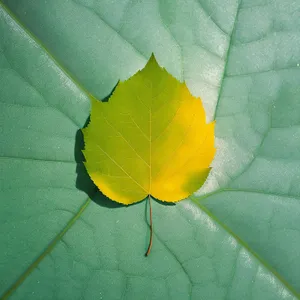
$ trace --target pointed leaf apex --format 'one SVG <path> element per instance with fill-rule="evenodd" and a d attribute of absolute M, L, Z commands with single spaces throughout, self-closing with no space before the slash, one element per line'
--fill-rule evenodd
<path fill-rule="evenodd" d="M 150 57 L 147 63 L 147 64 L 151 65 L 149 64 L 154 64 L 159 66 L 159 65 L 156 58 L 155 57 L 154 53 L 152 52 Z"/>
<path fill-rule="evenodd" d="M 155 57 L 154 53 L 152 52 L 149 60 L 156 60 Z"/>

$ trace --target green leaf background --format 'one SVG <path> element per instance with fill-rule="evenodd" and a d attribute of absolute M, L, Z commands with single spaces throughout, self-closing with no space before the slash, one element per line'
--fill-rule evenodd
<path fill-rule="evenodd" d="M 212 300 L 243 299 L 268 300 L 300 298 L 300 150 L 300 0 L 186 0 L 128 1 L 106 0 L 53 0 L 49 1 L 7 0 L 0 4 L 0 89 L 1 139 L 0 282 L 0 299 L 73 299 L 197 299 Z M 108 95 L 119 80 L 127 79 L 144 66 L 153 51 L 159 63 L 178 79 L 185 80 L 191 92 L 202 97 L 209 121 L 216 117 L 216 139 L 217 153 L 210 176 L 203 188 L 189 199 L 171 207 L 153 202 L 154 224 L 154 245 L 151 255 L 145 259 L 149 231 L 145 220 L 146 202 L 128 207 L 119 206 L 105 199 L 91 183 L 81 163 L 82 136 L 79 131 L 87 121 L 90 106 L 88 92 L 101 100 Z"/>

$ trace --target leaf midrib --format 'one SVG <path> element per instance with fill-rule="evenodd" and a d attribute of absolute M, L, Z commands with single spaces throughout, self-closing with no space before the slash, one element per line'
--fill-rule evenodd
<path fill-rule="evenodd" d="M 224 188 L 208 194 L 197 197 L 191 195 L 189 198 L 197 207 L 205 213 L 216 223 L 231 236 L 244 248 L 252 255 L 254 256 L 263 267 L 277 279 L 280 281 L 295 298 L 300 299 L 300 295 L 276 270 L 259 255 L 243 240 L 226 225 L 218 219 L 215 215 L 210 212 L 210 210 L 203 206 L 200 202 L 205 199 L 223 192 L 241 192 L 261 194 L 278 196 L 285 197 L 281 195 L 271 194 L 258 191 L 242 190 L 236 189 Z M 287 197 L 289 196 L 284 196 Z M 288 197 L 291 198 L 293 197 Z"/>
<path fill-rule="evenodd" d="M 9 298 L 14 291 L 18 288 L 35 269 L 42 261 L 55 247 L 61 240 L 62 238 L 74 224 L 79 218 L 90 203 L 92 199 L 88 198 L 87 199 L 75 215 L 71 218 L 67 224 L 63 229 L 50 243 L 47 247 L 35 260 L 25 271 L 15 282 L 1 297 L 1 300 L 5 300 Z"/>
<path fill-rule="evenodd" d="M 286 288 L 295 298 L 300 299 L 300 295 L 276 270 L 263 259 L 253 250 L 249 247 L 250 246 L 236 234 L 226 225 L 223 223 L 217 218 L 207 209 L 198 202 L 195 199 L 191 198 L 191 201 L 200 209 L 205 213 L 216 223 L 222 228 L 231 236 L 244 248 L 253 256 L 257 259 L 260 264 L 279 281 L 283 284 L 282 285 L 286 287 Z"/>
<path fill-rule="evenodd" d="M 18 18 L 7 6 L 3 1 L 4 0 L 0 0 L 0 5 L 4 10 L 28 36 L 31 39 L 43 50 L 58 68 L 67 76 L 82 92 L 89 97 L 93 97 L 96 98 L 93 94 L 86 89 L 82 84 L 80 84 L 68 70 L 64 68 L 62 64 L 50 53 L 42 42 L 30 31 L 28 29 Z"/>
<path fill-rule="evenodd" d="M 234 16 L 234 21 L 231 33 L 229 38 L 229 42 L 226 54 L 225 55 L 225 59 L 224 57 L 225 64 L 222 76 L 220 81 L 221 83 L 218 97 L 214 113 L 213 118 L 213 120 L 215 120 L 221 96 L 223 88 L 223 83 L 228 65 L 228 59 L 230 51 L 230 49 L 232 45 L 232 38 L 235 32 L 236 23 L 237 21 L 238 15 L 242 1 L 243 0 L 240 0 L 237 7 L 237 11 L 235 17 Z"/>
<path fill-rule="evenodd" d="M 215 194 L 225 191 L 242 191 L 244 190 L 226 189 L 220 189 L 209 194 L 198 197 L 196 201 L 195 197 L 190 197 L 191 201 L 201 210 L 204 212 L 230 235 L 232 236 L 267 269 L 271 273 L 298 299 L 300 299 L 300 295 L 296 292 L 292 286 L 286 281 L 269 265 L 240 238 L 208 210 L 197 202 Z M 92 200 L 88 198 L 75 215 L 70 220 L 60 233 L 56 236 L 44 251 L 27 269 L 9 289 L 2 295 L 1 299 L 6 300 L 14 292 L 33 271 L 44 258 L 47 255 L 54 249 L 57 244 L 82 214 Z M 30 38 L 42 49 L 59 69 L 87 96 L 97 98 L 76 80 L 69 71 L 65 69 L 61 63 L 51 54 L 40 40 L 30 31 L 24 25 L 10 9 L 0 0 L 0 5 L 7 13 Z M 228 62 L 229 51 L 232 44 L 232 35 L 234 34 L 237 17 L 241 3 L 241 0 L 238 5 L 232 31 L 231 33 L 227 51 L 225 57 L 225 64 L 223 73 L 220 82 L 221 82 L 219 94 L 214 113 L 213 119 L 215 119 L 221 95 Z M 277 195 L 283 197 L 285 195 Z"/>

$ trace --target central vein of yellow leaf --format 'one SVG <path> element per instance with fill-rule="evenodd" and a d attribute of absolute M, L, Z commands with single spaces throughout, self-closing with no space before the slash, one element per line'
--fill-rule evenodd
<path fill-rule="evenodd" d="M 151 150 L 152 138 L 152 134 L 151 130 L 152 132 L 151 126 L 152 128 L 152 117 L 151 106 L 150 104 L 149 117 L 149 146 L 150 144 L 149 149 L 150 149 L 149 154 L 150 158 L 149 159 L 149 166 L 150 164 L 149 171 L 149 194 L 151 194 L 151 182 L 152 182 L 151 178 L 152 174 L 151 163 L 151 156 L 152 148 Z"/>

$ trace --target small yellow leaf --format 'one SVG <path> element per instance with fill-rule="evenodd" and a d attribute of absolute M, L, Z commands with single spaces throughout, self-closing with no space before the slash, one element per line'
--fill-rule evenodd
<path fill-rule="evenodd" d="M 86 160 L 85 165 L 91 178 L 99 189 L 112 200 L 128 205 L 142 200 L 149 195 L 166 202 L 175 202 L 186 198 L 202 186 L 208 175 L 210 170 L 209 166 L 215 154 L 214 141 L 214 122 L 206 124 L 205 119 L 205 113 L 200 99 L 192 96 L 185 84 L 178 81 L 158 65 L 153 55 L 145 66 L 146 67 L 124 82 L 119 82 L 108 102 L 102 102 L 92 98 L 91 120 L 88 126 L 82 130 L 84 135 L 85 145 L 84 155 Z"/>

